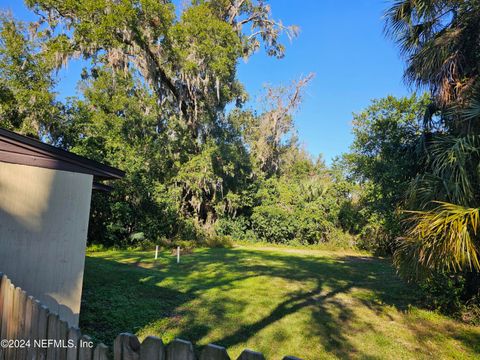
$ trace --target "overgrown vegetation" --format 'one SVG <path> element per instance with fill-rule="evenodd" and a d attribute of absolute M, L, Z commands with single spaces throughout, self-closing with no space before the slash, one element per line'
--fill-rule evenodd
<path fill-rule="evenodd" d="M 402 0 L 395 3 L 387 13 L 386 31 L 398 44 L 407 62 L 405 77 L 409 83 L 430 89 L 430 98 L 394 99 L 390 97 L 373 103 L 365 112 L 356 117 L 355 138 L 351 153 L 343 158 L 350 167 L 352 176 L 366 185 L 367 193 L 363 197 L 369 213 L 373 213 L 380 221 L 379 237 L 372 241 L 377 247 L 385 244 L 394 255 L 394 262 L 400 274 L 407 280 L 418 283 L 426 292 L 432 306 L 450 313 L 458 313 L 471 320 L 477 316 L 480 305 L 479 226 L 478 220 L 479 194 L 478 188 L 480 159 L 478 90 L 480 85 L 478 61 L 480 54 L 479 28 L 480 4 L 476 1 L 418 1 Z"/>
<path fill-rule="evenodd" d="M 197 345 L 196 350 L 209 343 L 225 346 L 233 360 L 245 347 L 261 352 L 269 359 L 280 359 L 288 353 L 303 359 L 347 359 L 351 358 L 404 359 L 474 359 L 480 356 L 480 328 L 464 324 L 421 307 L 419 292 L 399 279 L 389 261 L 359 254 L 351 250 L 334 252 L 303 249 L 281 248 L 279 244 L 276 248 L 240 247 L 229 249 L 197 249 L 191 254 L 182 257 L 180 264 L 176 264 L 176 257 L 164 251 L 156 262 L 152 252 L 127 251 L 123 250 L 87 253 L 85 283 L 80 322 L 83 331 L 93 336 L 95 340 L 110 344 L 119 332 L 130 331 L 142 338 L 149 335 L 158 335 L 166 343 L 177 337 L 189 339 Z"/>
<path fill-rule="evenodd" d="M 126 178 L 113 183 L 112 194 L 95 193 L 93 197 L 88 242 L 111 247 L 150 247 L 155 244 L 191 248 L 196 245 L 229 246 L 233 240 L 302 245 L 325 243 L 343 248 L 354 247 L 392 256 L 399 275 L 423 288 L 433 307 L 474 320 L 479 310 L 480 288 L 479 236 L 480 100 L 480 27 L 480 5 L 478 1 L 396 0 L 386 14 L 386 32 L 398 45 L 406 61 L 405 79 L 414 86 L 430 94 L 380 98 L 354 117 L 354 141 L 349 152 L 327 167 L 321 159 L 312 159 L 297 139 L 294 118 L 313 74 L 280 86 L 266 86 L 262 100 L 252 106 L 236 74 L 238 61 L 262 49 L 273 57 L 284 57 L 283 41 L 299 34 L 297 26 L 287 26 L 272 17 L 269 4 L 261 0 L 195 0 L 180 10 L 169 0 L 27 0 L 26 5 L 37 15 L 38 22 L 26 24 L 4 13 L 0 19 L 0 125 L 126 170 Z M 72 59 L 81 57 L 86 64 L 79 85 L 81 96 L 59 102 L 53 90 L 57 80 L 55 71 Z"/>
<path fill-rule="evenodd" d="M 236 77 L 237 61 L 253 55 L 262 45 L 269 55 L 279 57 L 285 55 L 280 36 L 294 37 L 299 29 L 271 19 L 269 6 L 262 1 L 194 1 L 177 16 L 175 6 L 168 1 L 107 1 L 85 0 L 80 2 L 50 1 L 26 1 L 39 18 L 37 23 L 25 24 L 5 15 L 1 23 L 0 73 L 5 85 L 1 98 L 2 124 L 10 129 L 46 140 L 82 155 L 126 170 L 126 178 L 111 184 L 115 190 L 109 195 L 94 192 L 88 241 L 109 246 L 151 246 L 155 244 L 175 245 L 187 241 L 190 245 L 222 242 L 222 237 L 229 236 L 240 240 L 312 244 L 338 240 L 339 235 L 349 243 L 354 241 L 340 229 L 339 211 L 349 199 L 349 185 L 339 173 L 327 168 L 320 159 L 312 159 L 298 143 L 293 116 L 301 104 L 303 93 L 313 74 L 283 86 L 267 86 L 263 97 L 254 108 L 244 106 L 248 96 Z M 88 61 L 79 84 L 83 96 L 59 103 L 53 92 L 56 69 L 79 55 Z M 37 92 L 43 95 L 33 103 L 20 108 L 16 104 L 37 98 Z"/>

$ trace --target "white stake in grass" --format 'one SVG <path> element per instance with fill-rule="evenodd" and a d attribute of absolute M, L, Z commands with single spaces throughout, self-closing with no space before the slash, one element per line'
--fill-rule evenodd
<path fill-rule="evenodd" d="M 180 248 L 178 245 L 177 250 L 177 263 L 180 263 Z"/>
<path fill-rule="evenodd" d="M 156 245 L 155 256 L 155 260 L 159 259 L 158 258 L 158 253 L 159 247 L 160 246 Z"/>

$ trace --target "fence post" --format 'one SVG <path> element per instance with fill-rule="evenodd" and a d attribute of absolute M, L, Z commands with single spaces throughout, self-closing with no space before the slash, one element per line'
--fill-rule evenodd
<path fill-rule="evenodd" d="M 1 279 L 1 295 L 0 297 L 2 310 L 0 315 L 1 317 L 0 324 L 1 322 L 0 331 L 0 339 L 8 339 L 7 335 L 8 333 L 8 323 L 10 314 L 11 299 L 13 292 L 13 286 L 8 278 L 4 274 Z M 4 348 L 0 348 L 0 359 L 6 358 L 7 350 L 9 349 Z"/>
<path fill-rule="evenodd" d="M 58 314 L 54 313 L 50 313 L 48 316 L 47 329 L 47 339 L 55 341 L 59 339 L 59 319 Z M 47 360 L 56 360 L 59 355 L 59 348 L 56 346 L 52 346 L 52 344 L 48 344 L 47 351 Z"/>
<path fill-rule="evenodd" d="M 67 347 L 68 337 L 68 324 L 66 321 L 60 320 L 59 319 L 58 335 L 57 339 L 61 340 L 61 346 L 59 349 L 59 353 L 57 359 L 58 360 L 66 360 L 67 358 Z"/>
<path fill-rule="evenodd" d="M 48 329 L 48 321 L 49 311 L 47 307 L 39 304 L 39 310 L 38 333 L 38 337 L 39 341 L 41 341 L 47 339 Z M 44 347 L 38 347 L 37 350 L 37 358 L 41 360 L 45 360 L 46 358 L 47 353 L 47 349 Z"/>
<path fill-rule="evenodd" d="M 27 335 L 30 341 L 30 345 L 27 349 L 27 352 L 26 356 L 27 360 L 32 360 L 36 359 L 36 351 L 35 342 L 38 338 L 39 307 L 41 305 L 30 295 L 27 300 L 27 315 L 26 313 L 27 318 L 26 325 Z"/>
<path fill-rule="evenodd" d="M 191 342 L 179 339 L 176 339 L 170 343 L 167 347 L 166 354 L 166 360 L 195 360 L 195 356 L 192 343 Z"/>
<path fill-rule="evenodd" d="M 34 309 L 34 300 L 32 296 L 28 296 L 26 299 L 25 312 L 24 333 L 24 338 L 27 339 L 31 339 L 32 337 L 32 324 L 34 313 L 33 315 Z"/>
<path fill-rule="evenodd" d="M 8 339 L 9 319 L 11 311 L 11 307 L 14 288 L 8 277 L 4 283 L 3 308 L 2 318 L 1 339 Z"/>
<path fill-rule="evenodd" d="M 74 347 L 68 348 L 67 351 L 67 360 L 77 360 L 78 358 L 78 353 L 79 341 L 81 337 L 80 329 L 72 327 L 68 329 L 67 337 L 68 341 L 74 344 Z"/>
<path fill-rule="evenodd" d="M 157 337 L 151 336 L 147 336 L 142 343 L 140 349 L 140 360 L 165 360 L 165 348 L 163 343 L 161 339 Z"/>
<path fill-rule="evenodd" d="M 230 358 L 225 348 L 214 344 L 208 344 L 203 350 L 200 357 L 200 360 L 230 360 Z"/>
<path fill-rule="evenodd" d="M 240 355 L 237 360 L 265 360 L 265 358 L 263 354 L 258 352 L 246 349 Z"/>
<path fill-rule="evenodd" d="M 139 360 L 140 343 L 137 337 L 129 333 L 120 333 L 114 341 L 114 360 Z"/>
<path fill-rule="evenodd" d="M 17 288 L 17 303 L 16 310 L 17 314 L 16 317 L 17 324 L 16 328 L 15 339 L 26 339 L 25 329 L 26 314 L 27 296 L 26 292 L 20 288 Z M 26 356 L 26 347 L 15 348 L 16 359 L 20 360 L 24 360 Z"/>
<path fill-rule="evenodd" d="M 102 343 L 101 343 L 96 346 L 96 347 L 93 354 L 93 360 L 108 360 L 108 347 Z"/>
<path fill-rule="evenodd" d="M 15 312 L 16 290 L 14 286 L 10 281 L 8 299 L 8 303 L 6 307 L 7 314 L 6 321 L 6 335 L 2 338 L 9 339 L 13 339 L 13 335 L 15 330 L 14 324 L 15 316 Z M 5 359 L 13 358 L 14 354 L 14 348 L 7 348 L 4 353 L 5 355 Z"/>
<path fill-rule="evenodd" d="M 81 360 L 92 360 L 93 356 L 93 349 L 89 347 L 83 346 L 79 346 L 78 353 L 78 359 Z M 84 344 L 92 341 L 91 337 L 87 336 L 88 335 L 84 335 L 80 338 L 79 343 L 84 343 Z"/>

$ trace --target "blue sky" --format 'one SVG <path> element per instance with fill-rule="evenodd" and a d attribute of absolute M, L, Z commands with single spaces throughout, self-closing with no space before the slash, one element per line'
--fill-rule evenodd
<path fill-rule="evenodd" d="M 285 58 L 280 60 L 258 53 L 246 63 L 240 63 L 238 76 L 245 85 L 252 98 L 259 97 L 264 84 L 288 84 L 293 80 L 313 72 L 317 75 L 307 90 L 302 106 L 295 119 L 301 141 L 313 156 L 317 156 L 321 153 L 328 163 L 335 156 L 347 151 L 352 140 L 351 127 L 352 112 L 358 112 L 369 104 L 371 99 L 392 95 L 400 96 L 408 94 L 408 90 L 402 80 L 403 64 L 395 45 L 383 35 L 383 12 L 391 2 L 384 0 L 305 0 L 301 1 L 283 0 L 270 0 L 273 16 L 287 24 L 295 24 L 301 28 L 300 36 L 290 43 L 285 38 L 287 49 Z M 60 82 L 56 89 L 62 99 L 76 94 L 76 86 L 82 65 L 79 61 L 74 61 L 60 72 Z M 11 10 L 16 17 L 23 20 L 34 20 L 34 16 L 24 7 L 21 1 L 8 0 L 0 0 L 0 8 Z"/>

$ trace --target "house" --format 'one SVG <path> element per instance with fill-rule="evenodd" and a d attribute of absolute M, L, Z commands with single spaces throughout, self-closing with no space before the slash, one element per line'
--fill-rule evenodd
<path fill-rule="evenodd" d="M 109 188 L 100 181 L 118 179 L 124 176 L 123 171 L 102 164 L 15 133 L 0 128 L 0 271 L 6 274 L 15 284 L 40 301 L 72 326 L 77 326 L 79 317 L 90 206 L 92 189 L 105 190 Z"/>

